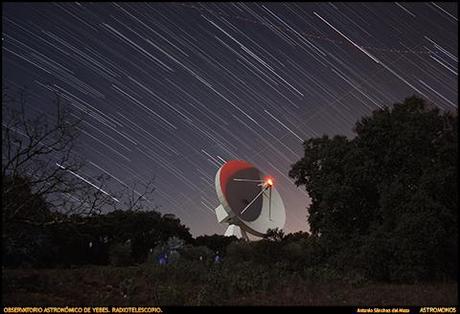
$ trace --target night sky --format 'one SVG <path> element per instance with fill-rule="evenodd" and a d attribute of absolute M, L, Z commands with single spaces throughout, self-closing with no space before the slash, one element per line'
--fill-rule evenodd
<path fill-rule="evenodd" d="M 87 167 L 78 174 L 85 179 L 102 172 L 113 177 L 111 187 L 115 190 L 136 181 L 155 178 L 156 191 L 149 198 L 152 204 L 158 205 L 161 213 L 173 213 L 187 225 L 193 235 L 224 233 L 226 227 L 217 223 L 213 209 L 219 205 L 214 185 L 215 174 L 225 160 L 246 159 L 274 178 L 287 210 L 286 232 L 308 230 L 306 207 L 309 203 L 308 195 L 287 176 L 290 166 L 303 156 L 302 141 L 310 137 L 341 134 L 353 137 L 352 126 L 361 117 L 384 105 L 400 102 L 406 97 L 415 94 L 426 98 L 445 110 L 457 109 L 458 41 L 457 3 L 139 3 L 76 3 L 4 3 L 2 21 L 2 84 L 14 89 L 26 87 L 33 100 L 28 107 L 36 113 L 52 113 L 54 92 L 58 92 L 75 114 L 86 112 L 90 115 L 82 125 L 77 151 L 87 162 Z"/>

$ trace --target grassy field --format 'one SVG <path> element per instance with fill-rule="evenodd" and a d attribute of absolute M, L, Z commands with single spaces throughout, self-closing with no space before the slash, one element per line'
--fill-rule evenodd
<path fill-rule="evenodd" d="M 243 272 L 236 272 L 220 265 L 183 265 L 163 266 L 143 265 L 129 267 L 89 266 L 70 269 L 3 269 L 2 292 L 3 306 L 100 306 L 165 305 L 302 305 L 308 306 L 323 305 L 439 305 L 449 306 L 457 305 L 457 282 L 443 283 L 397 284 L 381 283 L 354 283 L 338 280 L 311 280 L 296 273 L 267 273 L 247 266 Z"/>

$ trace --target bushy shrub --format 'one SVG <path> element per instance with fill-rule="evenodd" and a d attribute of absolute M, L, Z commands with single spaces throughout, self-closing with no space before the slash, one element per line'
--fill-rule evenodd
<path fill-rule="evenodd" d="M 167 250 L 172 251 L 177 251 L 184 247 L 185 241 L 175 236 L 168 238 L 166 245 Z"/>
<path fill-rule="evenodd" d="M 181 256 L 183 258 L 187 260 L 194 261 L 210 262 L 212 259 L 213 255 L 213 251 L 207 247 L 205 246 L 196 246 L 188 245 L 186 246 L 180 250 Z"/>
<path fill-rule="evenodd" d="M 130 265 L 134 262 L 133 261 L 131 257 L 131 248 L 130 243 L 124 242 L 126 243 L 115 243 L 111 245 L 109 252 L 109 259 L 111 264 L 115 266 L 126 266 Z"/>
<path fill-rule="evenodd" d="M 249 242 L 241 241 L 236 241 L 231 243 L 227 246 L 226 253 L 226 259 L 239 262 L 242 261 L 247 261 L 251 259 L 253 255 L 253 251 Z"/>

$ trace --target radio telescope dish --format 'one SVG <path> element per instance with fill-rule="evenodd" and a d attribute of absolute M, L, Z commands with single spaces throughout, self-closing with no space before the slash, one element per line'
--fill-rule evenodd
<path fill-rule="evenodd" d="M 260 237 L 265 235 L 268 229 L 280 228 L 284 227 L 286 217 L 284 205 L 280 195 L 275 187 L 274 177 L 266 176 L 253 165 L 243 160 L 232 160 L 225 163 L 217 172 L 215 182 L 218 197 L 221 204 L 215 210 L 216 215 L 219 223 L 225 223 L 230 224 L 225 235 L 248 239 L 247 232 Z"/>

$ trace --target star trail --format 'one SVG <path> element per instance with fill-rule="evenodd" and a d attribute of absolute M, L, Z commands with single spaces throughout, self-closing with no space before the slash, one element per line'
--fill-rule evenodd
<path fill-rule="evenodd" d="M 51 100 L 57 92 L 75 114 L 86 113 L 88 118 L 79 126 L 80 134 L 76 152 L 88 162 L 83 173 L 72 173 L 83 180 L 100 173 L 110 176 L 112 188 L 129 186 L 135 180 L 146 182 L 154 177 L 156 190 L 148 199 L 162 214 L 173 213 L 188 226 L 193 235 L 224 233 L 226 226 L 218 224 L 213 211 L 219 204 L 215 190 L 214 177 L 219 167 L 229 159 L 244 159 L 256 165 L 264 172 L 273 176 L 286 206 L 287 216 L 285 232 L 308 230 L 306 219 L 309 198 L 305 191 L 296 187 L 287 174 L 291 165 L 302 157 L 302 140 L 324 134 L 353 136 L 352 126 L 360 118 L 383 106 L 402 101 L 406 97 L 415 94 L 435 103 L 443 110 L 457 110 L 458 42 L 457 3 L 244 3 L 178 3 L 70 3 L 4 3 L 2 21 L 2 84 L 14 88 L 27 88 L 33 102 L 28 104 L 36 113 L 45 114 L 54 108 Z"/>

